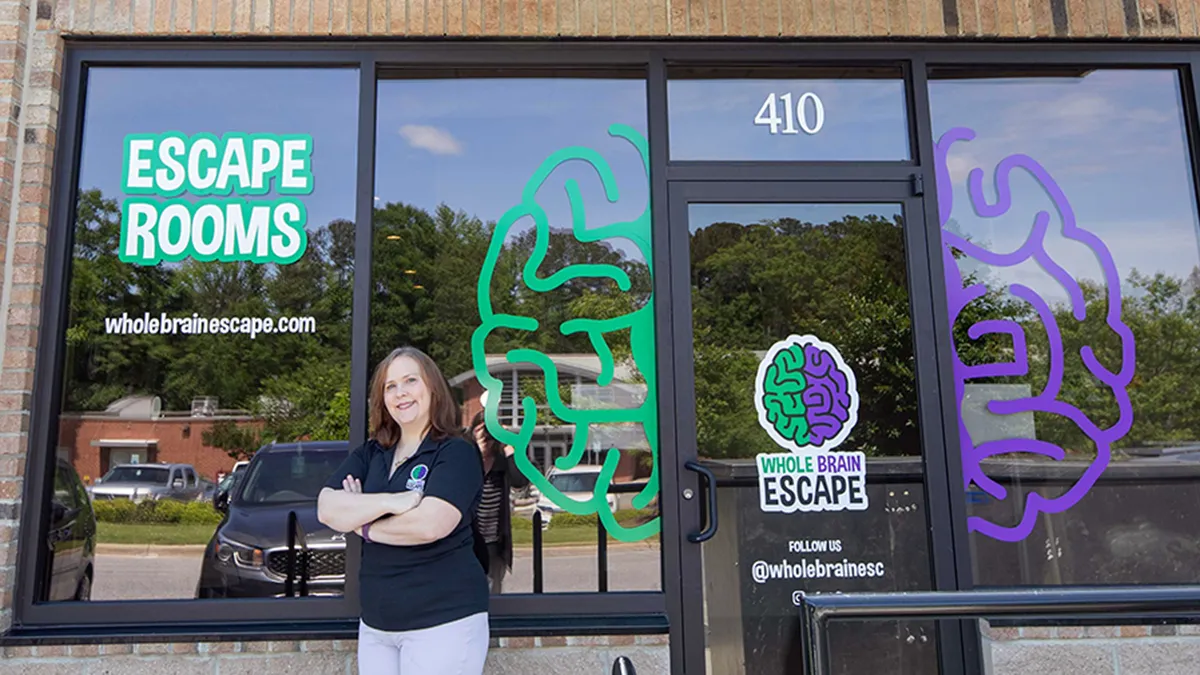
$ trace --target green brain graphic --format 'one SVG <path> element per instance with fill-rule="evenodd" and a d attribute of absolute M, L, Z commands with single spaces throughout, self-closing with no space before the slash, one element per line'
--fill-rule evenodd
<path fill-rule="evenodd" d="M 805 364 L 805 356 L 802 346 L 796 345 L 778 352 L 767 368 L 762 385 L 763 392 L 762 404 L 766 411 L 766 416 L 779 435 L 799 445 L 806 445 L 809 441 L 809 424 L 806 417 L 807 409 L 801 398 L 808 384 L 803 371 Z"/>
<path fill-rule="evenodd" d="M 620 449 L 608 448 L 592 498 L 582 501 L 569 498 L 550 483 L 529 458 L 527 451 L 539 418 L 536 401 L 527 395 L 521 398 L 521 425 L 513 431 L 500 425 L 498 413 L 505 383 L 488 372 L 485 346 L 490 335 L 505 331 L 537 331 L 541 326 L 537 318 L 496 312 L 490 295 L 505 242 L 517 221 L 531 218 L 536 239 L 531 254 L 521 270 L 520 281 L 532 291 L 545 294 L 579 278 L 593 282 L 609 280 L 626 294 L 632 287 L 627 271 L 613 264 L 568 264 L 544 277 L 538 275 L 550 247 L 550 226 L 547 214 L 535 197 L 554 170 L 569 161 L 587 162 L 599 178 L 608 202 L 617 202 L 620 194 L 612 168 L 601 154 L 586 147 L 570 147 L 555 152 L 544 161 L 525 184 L 519 204 L 508 210 L 496 225 L 476 290 L 481 324 L 472 337 L 472 359 L 476 376 L 487 392 L 485 416 L 488 429 L 497 440 L 515 447 L 515 463 L 541 493 L 567 512 L 579 515 L 597 514 L 612 537 L 624 541 L 639 541 L 660 532 L 660 517 L 628 529 L 617 522 L 607 505 L 607 494 L 620 459 Z M 508 363 L 535 366 L 543 376 L 546 401 L 553 417 L 575 428 L 569 454 L 554 461 L 559 470 L 575 467 L 586 454 L 592 425 L 641 425 L 652 456 L 652 473 L 644 489 L 632 499 L 634 508 L 646 508 L 658 492 L 657 431 L 654 338 L 653 330 L 654 304 L 652 297 L 626 314 L 604 318 L 577 318 L 563 322 L 557 329 L 564 335 L 585 335 L 602 364 L 597 384 L 603 388 L 613 383 L 615 362 L 611 341 L 627 331 L 632 359 L 645 380 L 646 396 L 637 408 L 582 409 L 569 407 L 561 397 L 559 367 L 546 353 L 533 349 L 511 349 L 504 354 Z M 637 219 L 594 227 L 587 226 L 587 213 L 578 183 L 572 179 L 564 183 L 571 210 L 572 234 L 580 243 L 622 239 L 633 243 L 648 267 L 651 263 L 650 206 Z M 608 134 L 626 140 L 640 154 L 647 184 L 649 180 L 648 145 L 646 139 L 630 126 L 612 125 Z"/>

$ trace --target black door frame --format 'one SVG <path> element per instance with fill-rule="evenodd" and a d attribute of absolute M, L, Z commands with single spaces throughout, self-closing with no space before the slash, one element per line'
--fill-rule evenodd
<path fill-rule="evenodd" d="M 945 421 L 942 412 L 939 360 L 935 334 L 940 272 L 940 236 L 935 217 L 931 218 L 919 173 L 911 173 L 906 180 L 788 180 L 766 181 L 748 177 L 693 181 L 668 181 L 666 244 L 671 306 L 669 310 L 672 335 L 671 368 L 674 374 L 673 392 L 660 394 L 674 397 L 673 460 L 679 488 L 671 500 L 679 505 L 679 531 L 696 532 L 703 526 L 704 498 L 681 498 L 683 489 L 701 496 L 705 487 L 697 474 L 684 468 L 685 463 L 698 460 L 694 393 L 688 206 L 697 203 L 884 203 L 901 205 L 904 214 L 906 258 L 918 393 L 918 418 L 921 435 L 928 517 L 931 589 L 956 589 L 958 582 L 951 509 L 956 462 L 948 462 Z M 682 536 L 663 542 L 680 548 L 677 555 L 680 591 L 678 620 L 671 625 L 672 673 L 704 674 L 706 637 L 700 546 Z M 940 670 L 944 673 L 978 673 L 978 629 L 974 623 L 942 621 L 938 626 Z"/>

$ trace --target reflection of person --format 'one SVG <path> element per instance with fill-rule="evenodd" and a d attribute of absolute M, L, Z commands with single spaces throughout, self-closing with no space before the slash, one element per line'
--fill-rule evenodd
<path fill-rule="evenodd" d="M 513 461 L 514 449 L 510 446 L 504 446 L 489 433 L 484 420 L 484 411 L 479 411 L 472 420 L 471 428 L 483 459 L 485 475 L 481 501 L 477 514 L 478 529 L 487 548 L 488 560 L 488 574 L 491 592 L 496 595 L 502 592 L 502 581 L 507 572 L 511 570 L 513 558 L 513 548 L 511 528 L 511 490 L 526 487 L 530 482 L 519 470 Z"/>
<path fill-rule="evenodd" d="M 475 553 L 472 518 L 481 497 L 483 472 L 481 456 L 461 434 L 457 409 L 446 380 L 434 362 L 419 350 L 403 347 L 392 352 L 377 366 L 370 389 L 370 441 L 351 452 L 318 496 L 318 518 L 334 530 L 359 533 L 363 540 L 360 574 L 361 613 L 358 648 L 360 675 L 476 675 L 482 672 L 489 640 L 487 579 Z"/>

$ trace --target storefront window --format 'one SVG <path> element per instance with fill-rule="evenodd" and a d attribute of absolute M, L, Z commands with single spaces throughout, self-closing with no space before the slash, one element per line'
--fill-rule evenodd
<path fill-rule="evenodd" d="M 511 545 L 511 568 L 493 587 L 493 593 L 580 592 L 660 589 L 656 398 L 645 84 L 640 73 L 594 78 L 499 78 L 463 73 L 457 79 L 401 79 L 380 81 L 370 349 L 373 363 L 399 345 L 412 344 L 435 358 L 459 398 L 464 427 L 485 409 L 488 430 L 513 453 L 510 519 L 489 537 L 502 554 Z M 599 526 L 607 532 L 605 554 L 598 552 Z M 535 546 L 534 529 L 540 517 L 542 547 Z"/>
<path fill-rule="evenodd" d="M 955 381 L 976 584 L 982 585 L 1191 583 L 1195 580 L 1194 549 L 1200 529 L 1188 518 L 1200 494 L 1200 431 L 1197 345 L 1200 341 L 1200 250 L 1196 205 L 1179 73 L 1166 69 L 995 73 L 933 71 L 930 84 L 947 289 L 955 349 Z"/>
<path fill-rule="evenodd" d="M 50 600 L 107 600 L 274 597 L 286 592 L 288 523 L 298 523 L 309 545 L 308 594 L 343 594 L 345 540 L 316 521 L 316 492 L 348 449 L 350 358 L 358 73 L 348 69 L 162 68 L 95 68 L 89 69 L 70 273 L 57 470 L 51 515 L 52 580 L 44 594 Z"/>
<path fill-rule="evenodd" d="M 695 67 L 670 71 L 668 91 L 671 160 L 781 161 L 899 161 L 910 159 L 909 131 L 904 80 L 900 69 L 883 67 L 875 69 L 823 68 L 736 69 Z"/>

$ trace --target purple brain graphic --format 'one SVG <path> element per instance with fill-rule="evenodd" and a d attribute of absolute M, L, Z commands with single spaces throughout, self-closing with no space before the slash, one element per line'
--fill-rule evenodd
<path fill-rule="evenodd" d="M 969 529 L 998 540 L 1016 542 L 1031 534 L 1039 514 L 1063 512 L 1080 502 L 1110 463 L 1112 445 L 1130 431 L 1134 415 L 1127 390 L 1135 365 L 1134 336 L 1121 317 L 1120 279 L 1113 257 L 1101 239 L 1078 224 L 1070 202 L 1053 177 L 1033 158 L 1017 153 L 1003 159 L 994 169 L 996 203 L 989 204 L 983 190 L 983 169 L 974 167 L 968 175 L 967 190 L 975 215 L 986 220 L 1007 214 L 1013 205 L 1010 177 L 1018 169 L 1033 177 L 1053 202 L 1064 238 L 1087 246 L 1100 264 L 1107 301 L 1106 324 L 1120 341 L 1121 367 L 1115 372 L 1101 365 L 1090 346 L 1081 347 L 1079 355 L 1090 376 L 1110 390 L 1119 412 L 1116 422 L 1104 428 L 1060 398 L 1066 355 L 1057 319 L 1048 302 L 1027 285 L 1010 283 L 1006 291 L 1029 305 L 1040 319 L 1048 344 L 1048 380 L 1043 390 L 1023 399 L 989 401 L 987 411 L 997 415 L 1040 413 L 1068 419 L 1095 445 L 1095 458 L 1070 488 L 1052 499 L 1036 493 L 1029 494 L 1018 524 L 1007 527 L 976 516 L 968 519 Z M 1053 214 L 1038 210 L 1023 244 L 1013 252 L 992 251 L 946 229 L 954 206 L 953 186 L 947 160 L 954 144 L 975 139 L 972 129 L 954 128 L 943 134 L 934 148 L 949 314 L 952 328 L 968 305 L 989 291 L 983 283 L 964 283 L 964 271 L 972 261 L 993 267 L 1013 267 L 1033 260 L 1065 290 L 1074 320 L 1084 321 L 1087 309 L 1081 284 L 1050 256 L 1045 244 Z M 985 474 L 980 464 L 987 458 L 1010 453 L 1031 453 L 1059 461 L 1066 457 L 1062 447 L 1040 440 L 1013 437 L 974 444 L 964 424 L 962 409 L 966 383 L 971 380 L 1028 375 L 1030 360 L 1023 326 L 1008 319 L 979 321 L 967 328 L 972 340 L 991 333 L 1011 336 L 1014 358 L 1011 362 L 966 366 L 960 359 L 956 347 L 953 363 L 965 487 L 973 483 L 996 499 L 1005 499 L 1008 490 Z M 957 260 L 951 249 L 961 252 Z"/>
<path fill-rule="evenodd" d="M 802 394 L 802 400 L 805 405 L 811 444 L 821 446 L 838 435 L 850 420 L 851 397 L 846 375 L 838 366 L 833 355 L 815 344 L 809 344 L 804 347 L 805 363 L 803 370 L 806 380 L 806 386 Z"/>

